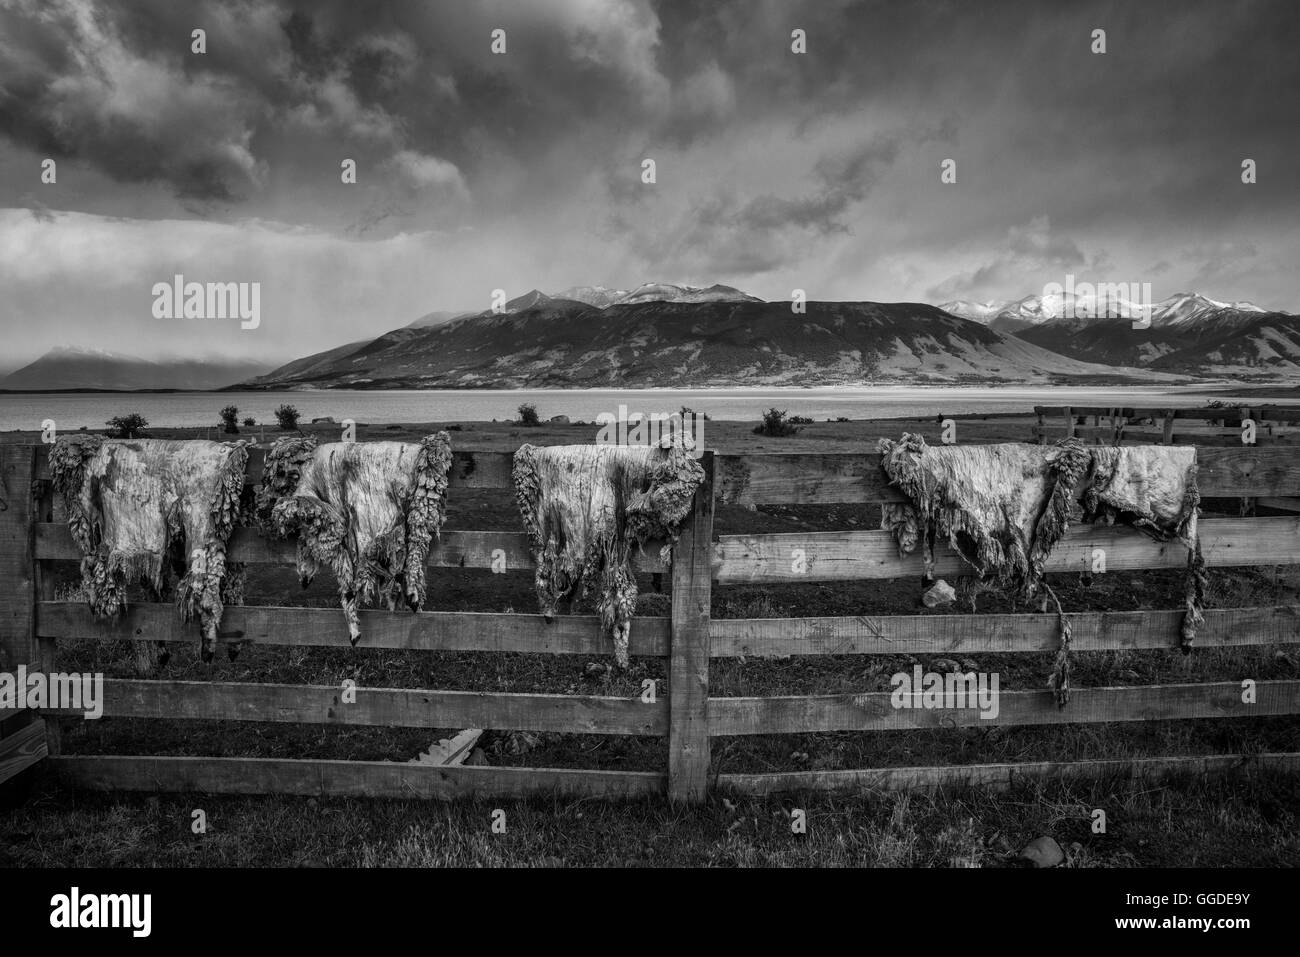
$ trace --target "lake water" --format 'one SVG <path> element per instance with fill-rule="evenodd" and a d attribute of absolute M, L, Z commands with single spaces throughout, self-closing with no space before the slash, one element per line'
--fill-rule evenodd
<path fill-rule="evenodd" d="M 1119 405 L 1192 407 L 1206 404 L 1204 389 L 1156 387 L 930 387 L 882 386 L 872 387 L 609 390 L 502 390 L 498 391 L 420 390 L 367 391 L 319 390 L 285 392 L 134 394 L 0 394 L 0 430 L 39 430 L 44 419 L 53 419 L 60 431 L 102 427 L 109 417 L 139 411 L 154 427 L 216 425 L 221 408 L 232 403 L 240 409 L 240 419 L 251 416 L 260 423 L 274 423 L 273 410 L 283 402 L 297 407 L 304 423 L 314 417 L 350 418 L 359 423 L 485 421 L 515 419 L 520 403 L 533 403 L 543 419 L 562 413 L 574 420 L 593 421 L 602 411 L 617 415 L 621 404 L 631 413 L 676 412 L 684 405 L 718 419 L 757 420 L 769 406 L 817 419 L 842 416 L 854 419 L 904 417 L 977 412 L 1031 412 L 1034 405 Z M 1238 400 L 1229 389 L 1213 396 L 1229 401 Z M 1270 404 L 1298 404 L 1287 400 L 1269 400 Z"/>

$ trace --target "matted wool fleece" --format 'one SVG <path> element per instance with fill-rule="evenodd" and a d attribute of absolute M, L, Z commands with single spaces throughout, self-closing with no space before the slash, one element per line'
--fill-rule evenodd
<path fill-rule="evenodd" d="M 558 613 L 560 604 L 583 598 L 596 606 L 604 632 L 612 637 L 617 665 L 627 667 L 631 619 L 636 608 L 637 586 L 631 563 L 633 545 L 640 549 L 650 542 L 663 541 L 661 555 L 668 561 L 682 523 L 691 510 L 693 497 L 705 478 L 703 468 L 690 452 L 691 439 L 675 432 L 657 446 L 588 445 L 549 447 L 521 446 L 514 456 L 513 477 L 517 499 L 532 546 L 536 567 L 535 583 L 541 612 L 548 620 Z"/>
<path fill-rule="evenodd" d="M 1044 578 L 1046 560 L 1073 520 L 1129 523 L 1161 539 L 1177 538 L 1189 548 L 1186 607 L 1182 630 L 1183 646 L 1187 651 L 1202 620 L 1205 572 L 1196 531 L 1198 496 L 1194 446 L 1085 447 L 1072 437 L 1050 447 L 1015 443 L 930 447 L 920 435 L 905 434 L 900 442 L 881 439 L 882 469 L 910 501 L 884 506 L 882 527 L 892 531 L 903 555 L 922 547 L 927 579 L 932 578 L 934 540 L 941 538 L 983 577 L 1014 588 L 1022 599 L 1032 598 L 1041 587 L 1056 601 Z M 1057 602 L 1062 644 L 1050 682 L 1061 704 L 1069 700 L 1069 623 Z M 1083 491 L 1082 509 L 1076 501 L 1077 492 Z"/>
<path fill-rule="evenodd" d="M 422 607 L 426 596 L 425 567 L 429 550 L 443 523 L 452 452 L 446 431 L 424 437 L 419 444 L 394 442 L 316 444 L 312 436 L 279 439 L 268 454 L 258 497 L 258 516 L 278 536 L 298 535 L 297 571 L 305 588 L 323 564 L 334 573 L 352 645 L 361 639 L 359 607 L 383 602 L 392 611 L 402 599 L 413 611 Z"/>
<path fill-rule="evenodd" d="M 212 657 L 225 604 L 238 604 L 242 598 L 242 566 L 226 561 L 226 545 L 238 517 L 248 452 L 245 444 L 204 441 L 108 440 L 95 436 L 58 440 L 50 450 L 49 461 L 54 488 L 65 499 L 70 533 L 82 553 L 83 586 L 94 615 L 116 617 L 126 608 L 128 585 L 143 584 L 159 597 L 167 591 L 169 569 L 179 577 L 176 600 L 184 622 L 198 619 L 201 629 L 201 652 L 205 661 Z"/>

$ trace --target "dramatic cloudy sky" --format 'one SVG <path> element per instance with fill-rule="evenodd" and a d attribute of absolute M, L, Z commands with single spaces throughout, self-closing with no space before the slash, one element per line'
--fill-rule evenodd
<path fill-rule="evenodd" d="M 434 310 L 486 309 L 493 289 L 554 291 L 572 284 L 634 285 L 647 280 L 732 284 L 771 300 L 803 287 L 811 298 L 933 301 L 1022 297 L 1072 273 L 1082 280 L 1152 283 L 1157 298 L 1185 289 L 1300 312 L 1300 56 L 1300 10 L 1294 0 L 1094 2 L 947 2 L 556 0 L 349 2 L 345 0 L 0 0 L 0 323 L 9 367 L 65 342 L 147 355 L 179 353 L 283 358 L 380 333 Z M 151 286 L 179 272 L 193 280 L 262 282 L 262 328 L 153 319 Z M 1258 184 L 1241 184 L 1241 160 L 1258 162 Z M 340 182 L 342 159 L 357 160 L 358 184 Z M 207 54 L 189 51 L 194 27 L 207 30 Z M 42 159 L 57 160 L 57 184 L 41 183 Z M 807 31 L 807 54 L 790 52 L 792 29 Z M 657 161 L 657 184 L 640 182 L 642 159 Z M 944 159 L 957 160 L 957 184 L 939 182 Z M 1090 52 L 1093 29 L 1106 29 L 1107 54 Z M 491 32 L 505 29 L 507 53 L 491 54 Z"/>

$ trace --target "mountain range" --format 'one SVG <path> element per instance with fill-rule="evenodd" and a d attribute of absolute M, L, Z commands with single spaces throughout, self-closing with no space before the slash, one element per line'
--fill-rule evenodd
<path fill-rule="evenodd" d="M 214 389 L 266 372 L 267 363 L 236 360 L 180 358 L 150 360 L 114 352 L 76 347 L 60 347 L 51 350 L 35 361 L 14 371 L 0 380 L 0 390 L 21 391 L 60 391 L 93 390 L 97 391 L 200 390 Z"/>
<path fill-rule="evenodd" d="M 1075 359 L 1189 375 L 1292 376 L 1300 375 L 1300 315 L 1266 310 L 1250 302 L 1223 302 L 1193 293 L 1179 293 L 1144 308 L 1127 300 L 1099 304 L 1092 298 L 1057 296 L 1030 296 L 1017 301 L 981 303 L 960 301 L 943 304 L 943 309 Z"/>
<path fill-rule="evenodd" d="M 923 383 L 1078 381 L 1098 377 L 1151 378 L 1139 369 L 1120 370 L 1067 357 L 923 303 L 809 302 L 800 314 L 787 302 L 765 302 L 726 287 L 688 290 L 669 299 L 647 299 L 646 286 L 603 308 L 576 300 L 534 293 L 506 304 L 503 312 L 488 311 L 437 325 L 396 329 L 368 343 L 311 356 L 241 384 L 241 388 L 555 388 L 845 384 L 891 381 Z"/>
<path fill-rule="evenodd" d="M 253 362 L 150 360 L 86 349 L 58 348 L 0 381 L 6 390 L 129 389 L 463 388 L 823 385 L 874 382 L 935 383 L 1168 382 L 1202 376 L 1300 377 L 1300 316 L 1263 309 L 1249 302 L 1222 302 L 1192 293 L 1179 293 L 1144 310 L 1125 300 L 1098 305 L 1088 298 L 1062 295 L 980 303 L 960 300 L 937 306 L 916 303 L 808 302 L 799 313 L 787 302 L 766 302 L 730 286 L 647 283 L 630 290 L 598 286 L 575 286 L 550 294 L 535 289 L 483 312 L 434 311 L 375 338 L 365 338 L 297 359 L 269 371 Z"/>
<path fill-rule="evenodd" d="M 1015 333 L 1034 326 L 1061 320 L 1087 321 L 1108 318 L 1144 319 L 1149 316 L 1154 325 L 1175 325 L 1205 318 L 1265 313 L 1265 309 L 1248 302 L 1225 303 L 1192 293 L 1178 293 L 1147 307 L 1124 298 L 1112 299 L 1097 296 L 1061 293 L 1028 296 L 1014 301 L 991 301 L 982 303 L 960 300 L 944 303 L 939 308 L 958 316 L 985 323 L 1000 331 Z"/>

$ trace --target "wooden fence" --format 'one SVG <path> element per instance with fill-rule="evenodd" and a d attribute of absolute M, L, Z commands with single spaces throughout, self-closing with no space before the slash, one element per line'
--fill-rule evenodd
<path fill-rule="evenodd" d="M 836 618 L 710 619 L 711 585 L 920 577 L 920 557 L 901 559 L 886 531 L 714 535 L 714 505 L 877 503 L 902 499 L 883 477 L 877 454 L 704 455 L 707 484 L 697 496 L 672 560 L 671 617 L 635 619 L 630 653 L 668 658 L 669 689 L 650 704 L 638 698 L 359 687 L 353 704 L 335 687 L 253 683 L 110 679 L 105 682 L 105 716 L 437 728 L 484 728 L 668 737 L 668 763 L 663 772 L 432 765 L 358 761 L 60 754 L 59 720 L 45 720 L 44 736 L 26 730 L 10 768 L 42 759 L 72 784 L 104 789 L 417 797 L 518 796 L 541 792 L 612 797 L 666 794 L 679 801 L 702 801 L 714 785 L 760 795 L 781 790 L 927 786 L 964 781 L 993 787 L 1026 776 L 1209 770 L 1247 766 L 1300 767 L 1300 754 L 1240 755 L 757 774 L 710 774 L 710 738 L 737 735 L 1272 715 L 1300 713 L 1300 680 L 1260 681 L 1256 703 L 1243 704 L 1239 682 L 1078 689 L 1063 711 L 1048 690 L 1002 692 L 997 718 L 981 720 L 974 711 L 896 710 L 885 693 L 783 697 L 710 697 L 710 658 L 737 656 L 1024 653 L 1053 651 L 1057 644 L 1057 617 L 1046 614 L 860 616 Z M 49 562 L 80 557 L 64 524 L 54 522 L 44 446 L 5 445 L 0 457 L 0 668 L 28 662 L 53 670 L 59 639 L 79 637 L 173 640 L 183 637 L 173 605 L 137 603 L 115 624 L 94 619 L 83 603 L 55 601 Z M 538 614 L 363 611 L 363 646 L 416 650 L 609 654 L 594 616 L 564 616 L 548 626 Z M 1199 479 L 1204 496 L 1300 496 L 1300 452 L 1282 447 L 1202 449 Z M 1300 517 L 1204 518 L 1200 525 L 1205 559 L 1212 566 L 1300 563 Z M 280 646 L 345 647 L 349 639 L 338 609 L 242 606 L 226 608 L 221 640 Z M 1183 567 L 1187 553 L 1177 542 L 1158 542 L 1126 528 L 1075 527 L 1053 552 L 1049 571 L 1088 570 L 1095 547 L 1105 546 L 1109 570 Z M 1075 650 L 1178 648 L 1181 611 L 1072 613 Z M 1208 610 L 1197 648 L 1300 642 L 1300 605 Z M 503 549 L 512 568 L 532 567 L 523 533 L 445 531 L 429 555 L 429 566 L 491 569 L 493 550 Z M 510 487 L 509 453 L 456 452 L 450 489 Z M 255 530 L 240 528 L 231 539 L 230 559 L 250 563 L 292 562 L 294 544 L 268 541 Z M 939 574 L 959 574 L 965 568 L 954 554 L 936 554 Z M 250 481 L 260 473 L 263 453 L 250 458 Z M 790 560 L 794 549 L 802 550 L 801 571 Z M 663 570 L 655 558 L 644 569 Z"/>
<path fill-rule="evenodd" d="M 1254 422 L 1254 445 L 1293 444 L 1300 440 L 1300 408 L 1275 406 L 1168 409 L 1122 407 L 1036 407 L 1037 422 L 1032 432 L 1038 442 L 1045 443 L 1069 436 L 1085 439 L 1085 443 L 1107 445 L 1132 444 L 1194 444 L 1198 446 L 1234 446 L 1243 444 L 1243 421 Z"/>

